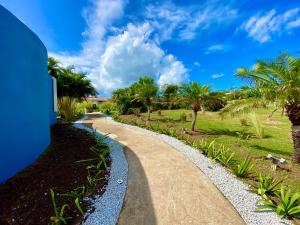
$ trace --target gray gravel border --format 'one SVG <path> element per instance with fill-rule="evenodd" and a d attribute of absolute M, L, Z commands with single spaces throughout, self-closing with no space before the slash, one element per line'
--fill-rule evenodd
<path fill-rule="evenodd" d="M 84 225 L 115 225 L 119 217 L 123 204 L 124 198 L 126 193 L 128 173 L 128 165 L 127 160 L 123 152 L 123 147 L 116 141 L 108 137 L 107 136 L 106 143 L 110 144 L 111 150 L 110 154 L 111 160 L 110 173 L 108 183 L 105 191 L 102 196 L 95 196 L 86 200 L 90 201 L 95 208 L 94 212 L 86 213 L 85 218 Z M 92 132 L 93 130 L 84 126 L 81 122 L 88 117 L 85 117 L 78 121 L 74 123 L 74 127 Z M 98 135 L 103 135 L 105 134 L 97 130 Z"/>
<path fill-rule="evenodd" d="M 272 211 L 256 211 L 256 201 L 260 199 L 259 195 L 249 192 L 250 186 L 244 183 L 232 174 L 219 164 L 214 162 L 201 153 L 200 151 L 187 145 L 183 143 L 177 139 L 166 135 L 147 130 L 143 128 L 114 121 L 111 117 L 106 117 L 106 119 L 111 121 L 111 122 L 123 127 L 127 127 L 142 132 L 146 133 L 167 143 L 173 147 L 178 151 L 182 153 L 198 167 L 215 185 L 231 203 L 235 208 L 247 224 L 252 225 L 269 225 L 292 224 L 292 222 L 288 220 L 282 220 L 278 218 L 276 214 Z"/>

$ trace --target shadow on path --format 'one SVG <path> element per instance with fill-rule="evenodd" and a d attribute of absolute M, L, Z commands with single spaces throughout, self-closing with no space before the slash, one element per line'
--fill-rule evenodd
<path fill-rule="evenodd" d="M 129 167 L 128 178 L 128 185 L 124 203 L 118 222 L 118 225 L 156 225 L 157 223 L 148 182 L 145 172 L 141 163 L 139 159 L 135 153 L 129 148 L 125 146 L 124 150 L 128 163 Z"/>

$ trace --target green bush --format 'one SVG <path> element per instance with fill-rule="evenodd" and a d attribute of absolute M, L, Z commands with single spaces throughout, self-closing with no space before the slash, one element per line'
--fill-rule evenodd
<path fill-rule="evenodd" d="M 291 190 L 287 190 L 287 191 L 282 187 L 280 192 L 277 196 L 279 200 L 279 203 L 276 202 L 270 199 L 264 199 L 258 202 L 263 204 L 257 208 L 259 209 L 257 210 L 263 210 L 270 209 L 276 212 L 279 217 L 282 218 L 286 218 L 290 219 L 292 218 L 296 218 L 300 219 L 300 193 L 296 192 L 295 194 L 291 194 Z"/>
<path fill-rule="evenodd" d="M 180 114 L 180 121 L 182 122 L 186 122 L 187 121 L 187 117 L 186 112 L 185 114 L 184 112 Z"/>
<path fill-rule="evenodd" d="M 117 108 L 116 104 L 115 104 L 111 102 L 107 101 L 108 102 L 105 102 L 99 105 L 99 111 L 109 115 L 112 115 L 116 110 L 117 112 Z"/>
<path fill-rule="evenodd" d="M 96 111 L 94 110 L 98 111 L 98 106 L 97 104 L 90 101 L 83 101 L 79 103 L 77 103 L 76 108 L 76 112 L 79 117 L 80 117 L 86 113 L 86 112 L 89 113 Z"/>

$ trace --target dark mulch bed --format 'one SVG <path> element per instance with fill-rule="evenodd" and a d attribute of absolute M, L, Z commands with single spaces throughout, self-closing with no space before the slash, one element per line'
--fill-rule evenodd
<path fill-rule="evenodd" d="M 84 131 L 62 124 L 56 124 L 51 129 L 52 143 L 44 153 L 38 158 L 36 162 L 25 169 L 4 183 L 0 185 L 0 224 L 37 225 L 50 224 L 50 217 L 54 215 L 53 207 L 51 201 L 49 189 L 52 188 L 55 193 L 64 193 L 69 192 L 81 186 L 87 186 L 87 182 L 86 178 L 87 174 L 86 165 L 73 162 L 94 157 L 93 153 L 87 149 L 96 144 L 95 140 L 91 135 Z M 67 214 L 73 218 L 67 224 L 76 224 L 83 219 L 71 200 L 62 200 L 62 197 L 56 196 L 58 206 L 67 203 L 71 206 L 67 210 Z M 103 186 L 107 183 L 107 179 L 103 179 L 90 191 L 94 194 L 103 194 L 104 190 Z M 100 175 L 107 178 L 108 172 L 104 172 Z M 86 204 L 82 206 L 85 210 L 90 207 Z"/>

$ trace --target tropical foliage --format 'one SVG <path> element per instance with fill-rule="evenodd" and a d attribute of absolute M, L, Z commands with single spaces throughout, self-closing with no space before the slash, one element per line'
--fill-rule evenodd
<path fill-rule="evenodd" d="M 76 72 L 73 66 L 68 67 L 64 67 L 60 65 L 59 61 L 58 61 L 53 58 L 49 57 L 48 62 L 48 73 L 57 79 L 57 91 L 58 97 L 68 96 L 71 97 L 81 99 L 86 97 L 90 95 L 94 97 L 97 93 L 90 80 L 88 79 L 86 74 Z"/>
<path fill-rule="evenodd" d="M 237 70 L 237 77 L 245 78 L 255 83 L 256 87 L 259 88 L 262 97 L 260 98 L 255 97 L 251 100 L 257 104 L 265 105 L 266 102 L 273 102 L 277 107 L 281 107 L 285 112 L 289 119 L 292 125 L 292 137 L 294 145 L 294 150 L 293 161 L 299 163 L 300 161 L 300 58 L 295 58 L 285 53 L 274 59 L 269 61 L 258 60 L 257 63 L 251 71 L 245 68 L 241 68 Z"/>
<path fill-rule="evenodd" d="M 191 82 L 188 84 L 182 84 L 179 90 L 179 95 L 181 98 L 183 102 L 190 105 L 193 111 L 193 119 L 191 129 L 193 132 L 195 129 L 195 125 L 197 117 L 197 112 L 204 108 L 203 107 L 205 102 L 208 101 L 210 92 L 209 86 L 205 85 L 202 85 L 196 82 Z"/>

